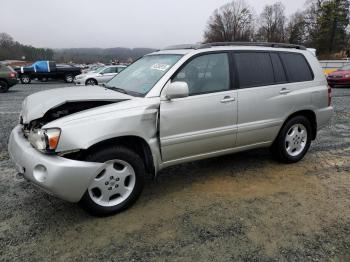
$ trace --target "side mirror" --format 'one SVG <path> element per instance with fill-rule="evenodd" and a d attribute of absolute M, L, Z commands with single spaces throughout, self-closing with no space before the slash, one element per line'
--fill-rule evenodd
<path fill-rule="evenodd" d="M 171 99 L 181 98 L 189 96 L 189 92 L 188 85 L 186 82 L 173 82 L 169 84 L 165 91 L 165 96 L 167 100 L 173 100 Z"/>

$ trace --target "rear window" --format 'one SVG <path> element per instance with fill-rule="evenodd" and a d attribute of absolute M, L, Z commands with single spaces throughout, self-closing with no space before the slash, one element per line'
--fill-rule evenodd
<path fill-rule="evenodd" d="M 280 56 L 284 64 L 288 78 L 289 82 L 297 82 L 310 81 L 314 79 L 313 74 L 310 67 L 305 58 L 302 54 L 292 53 L 280 53 Z"/>
<path fill-rule="evenodd" d="M 279 55 L 276 53 L 270 53 L 273 66 L 273 69 L 275 77 L 275 83 L 277 84 L 286 83 L 287 81 L 286 75 L 281 61 Z"/>
<path fill-rule="evenodd" d="M 234 54 L 238 72 L 239 78 L 239 83 L 241 88 L 246 88 L 258 86 L 264 86 L 274 84 L 275 80 L 274 79 L 274 74 L 271 59 L 269 53 L 257 52 L 238 52 Z"/>

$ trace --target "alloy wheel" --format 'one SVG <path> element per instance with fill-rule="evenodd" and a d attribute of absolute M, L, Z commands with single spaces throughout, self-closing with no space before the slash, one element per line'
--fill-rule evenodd
<path fill-rule="evenodd" d="M 297 156 L 302 153 L 306 146 L 307 142 L 307 131 L 306 127 L 302 124 L 294 124 L 289 130 L 286 135 L 285 142 L 285 147 L 286 151 L 289 155 L 294 157 Z"/>
<path fill-rule="evenodd" d="M 122 160 L 112 160 L 105 163 L 103 170 L 96 176 L 88 188 L 88 192 L 92 200 L 98 205 L 108 207 L 117 205 L 121 203 L 127 199 L 130 195 L 135 187 L 136 181 L 136 177 L 135 172 L 132 166 L 128 163 Z"/>

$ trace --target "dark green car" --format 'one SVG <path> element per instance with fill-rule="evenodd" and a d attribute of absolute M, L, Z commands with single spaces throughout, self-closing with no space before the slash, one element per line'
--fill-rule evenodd
<path fill-rule="evenodd" d="M 0 93 L 2 93 L 7 92 L 9 88 L 17 84 L 18 82 L 17 78 L 17 74 L 11 67 L 0 63 Z"/>

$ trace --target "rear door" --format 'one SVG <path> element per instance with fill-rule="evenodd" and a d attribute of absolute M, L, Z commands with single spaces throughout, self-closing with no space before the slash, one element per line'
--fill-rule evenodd
<path fill-rule="evenodd" d="M 298 55 L 303 56 L 297 53 L 258 51 L 236 51 L 234 55 L 235 64 L 237 69 L 239 85 L 238 96 L 238 106 L 239 110 L 238 119 L 238 123 L 237 146 L 255 145 L 263 143 L 268 144 L 274 140 L 287 116 L 288 116 L 303 104 L 307 104 L 310 98 L 307 95 L 303 96 L 301 90 L 305 88 L 305 81 L 312 80 L 312 75 L 309 71 L 300 75 L 300 71 L 309 70 L 309 68 L 304 68 L 302 64 L 295 63 L 294 66 L 291 62 L 286 63 L 283 58 Z M 286 68 L 290 69 L 287 72 Z"/>
<path fill-rule="evenodd" d="M 100 75 L 96 77 L 97 81 L 100 83 L 104 83 L 108 81 L 114 77 L 118 72 L 118 68 L 116 67 L 109 67 L 105 69 L 100 73 Z"/>
<path fill-rule="evenodd" d="M 173 81 L 183 81 L 187 83 L 189 87 L 189 96 L 184 98 L 174 99 L 170 101 L 162 101 L 160 107 L 160 135 L 162 158 L 164 162 L 178 159 L 204 155 L 210 153 L 232 148 L 235 146 L 236 139 L 237 107 L 237 91 L 233 89 L 232 77 L 230 67 L 230 57 L 228 53 L 212 53 L 210 54 L 203 54 L 192 59 L 170 80 Z"/>

